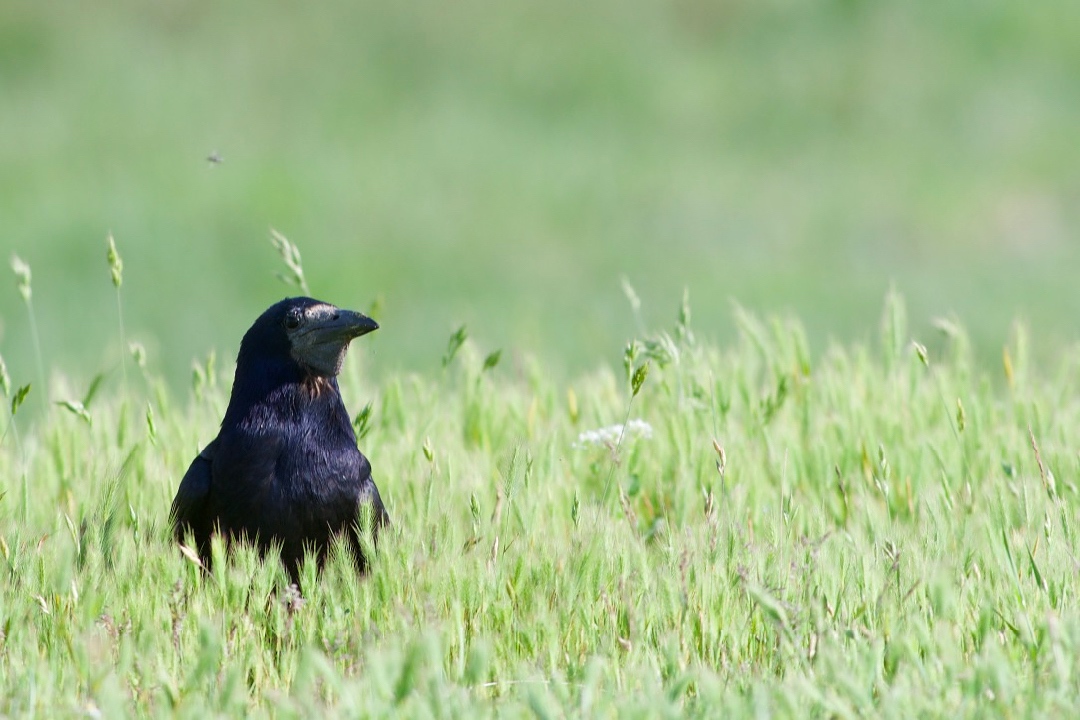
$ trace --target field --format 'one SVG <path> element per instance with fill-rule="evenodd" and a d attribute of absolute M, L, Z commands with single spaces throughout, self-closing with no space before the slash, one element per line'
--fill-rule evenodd
<path fill-rule="evenodd" d="M 401 2 L 58 3 L 6 0 L 0 16 L 0 257 L 14 273 L 0 272 L 0 559 L 0 717 L 240 716 L 307 717 L 1008 717 L 1080 715 L 1078 496 L 1080 191 L 1080 2 L 873 0 L 606 0 L 528 4 Z M 313 296 L 373 315 L 383 327 L 355 344 L 341 382 L 393 520 L 369 576 L 359 580 L 339 558 L 298 597 L 283 588 L 281 568 L 243 552 L 204 575 L 170 540 L 167 511 L 180 476 L 221 421 L 239 337 L 260 311 L 287 293 L 272 231 L 298 244 Z"/>
<path fill-rule="evenodd" d="M 629 345 L 624 363 L 559 384 L 536 362 L 495 359 L 470 341 L 449 345 L 441 373 L 391 375 L 377 384 L 365 381 L 362 340 L 343 374 L 343 394 L 351 410 L 373 409 L 357 423 L 394 521 L 369 576 L 359 581 L 341 556 L 317 580 L 309 565 L 303 599 L 283 589 L 284 572 L 246 551 L 204 577 L 168 538 L 166 512 L 176 483 L 195 451 L 213 434 L 227 398 L 228 367 L 204 367 L 194 388 L 178 398 L 131 362 L 125 391 L 89 398 L 58 382 L 56 396 L 82 399 L 32 423 L 15 414 L 0 446 L 0 538 L 5 588 L 0 597 L 0 714 L 7 716 L 223 715 L 473 717 L 727 717 L 1069 716 L 1080 710 L 1076 485 L 1079 354 L 1064 352 L 1051 381 L 1033 371 L 1025 332 L 1020 326 L 993 367 L 975 363 L 963 328 L 947 325 L 939 354 L 912 340 L 903 300 L 890 294 L 882 314 L 880 340 L 869 347 L 836 345 L 814 355 L 799 322 L 737 313 L 738 341 L 723 349 L 696 339 L 686 306 L 667 328 Z"/>

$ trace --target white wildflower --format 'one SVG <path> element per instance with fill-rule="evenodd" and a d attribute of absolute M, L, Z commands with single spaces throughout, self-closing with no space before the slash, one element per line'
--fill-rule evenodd
<path fill-rule="evenodd" d="M 589 446 L 605 446 L 610 447 L 616 445 L 622 436 L 624 442 L 633 438 L 639 438 L 647 439 L 652 437 L 653 429 L 646 421 L 639 419 L 631 419 L 625 425 L 617 424 L 592 430 L 581 432 L 574 447 L 581 448 Z"/>

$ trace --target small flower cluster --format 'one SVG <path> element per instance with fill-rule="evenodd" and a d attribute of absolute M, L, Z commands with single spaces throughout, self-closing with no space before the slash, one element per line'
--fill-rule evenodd
<path fill-rule="evenodd" d="M 625 425 L 619 424 L 581 432 L 574 447 L 579 448 L 590 446 L 605 446 L 610 447 L 619 442 L 621 436 L 624 440 L 637 437 L 647 439 L 652 437 L 653 429 L 647 422 L 639 419 L 628 420 Z"/>

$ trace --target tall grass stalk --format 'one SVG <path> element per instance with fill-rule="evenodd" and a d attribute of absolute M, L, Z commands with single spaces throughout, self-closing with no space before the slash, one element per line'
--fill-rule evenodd
<path fill-rule="evenodd" d="M 115 290 L 119 334 L 122 375 L 126 395 L 130 396 L 130 389 L 126 366 L 127 362 L 128 346 L 126 339 L 121 292 L 121 287 L 123 279 L 123 261 L 117 249 L 114 238 L 110 231 L 107 238 L 107 246 L 106 259 L 109 265 L 111 281 Z"/>
<path fill-rule="evenodd" d="M 16 279 L 16 286 L 27 310 L 28 320 L 34 352 L 37 372 L 41 390 L 40 394 L 43 410 L 48 408 L 48 395 L 45 368 L 36 318 L 33 308 L 32 297 L 32 274 L 30 265 L 13 253 L 10 264 Z"/>

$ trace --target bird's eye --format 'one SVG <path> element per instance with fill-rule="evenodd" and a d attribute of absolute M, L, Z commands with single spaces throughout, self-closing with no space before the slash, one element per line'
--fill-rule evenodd
<path fill-rule="evenodd" d="M 300 313 L 293 311 L 295 312 L 290 312 L 285 316 L 284 323 L 285 328 L 289 330 L 294 330 L 298 328 L 301 322 Z"/>

